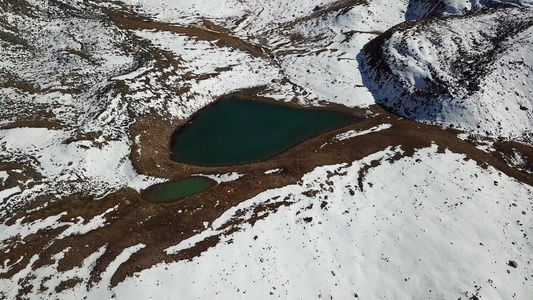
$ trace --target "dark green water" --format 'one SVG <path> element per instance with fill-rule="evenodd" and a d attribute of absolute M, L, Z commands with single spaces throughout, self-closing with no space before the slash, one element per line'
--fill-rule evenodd
<path fill-rule="evenodd" d="M 192 177 L 189 177 L 178 181 L 165 183 L 152 186 L 143 192 L 143 197 L 148 201 L 152 203 L 171 203 L 191 195 L 205 191 L 217 184 L 217 182 L 209 178 L 203 177 L 196 176 Z"/>
<path fill-rule="evenodd" d="M 287 106 L 229 96 L 200 111 L 190 122 L 175 133 L 172 139 L 172 158 L 177 161 L 200 166 L 218 166 L 244 164 L 269 159 L 279 154 L 312 136 L 348 125 L 354 119 L 350 115 L 336 111 L 313 109 L 298 109 Z"/>

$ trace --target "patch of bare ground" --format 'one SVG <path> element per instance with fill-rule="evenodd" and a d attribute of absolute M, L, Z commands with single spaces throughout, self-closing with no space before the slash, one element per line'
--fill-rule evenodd
<path fill-rule="evenodd" d="M 64 128 L 64 126 L 61 122 L 57 120 L 55 114 L 48 108 L 40 107 L 36 107 L 36 109 L 30 113 L 28 112 L 15 111 L 8 113 L 9 115 L 4 116 L 4 121 L 11 119 L 13 121 L 8 121 L 5 125 L 0 125 L 0 129 L 9 129 L 25 127 L 40 128 L 45 128 L 49 129 L 56 130 Z"/>
<path fill-rule="evenodd" d="M 5 171 L 8 177 L 3 180 L 0 179 L 0 191 L 9 189 L 19 187 L 21 191 L 28 188 L 32 188 L 42 180 L 42 176 L 36 169 L 29 160 L 32 160 L 26 156 L 21 160 L 27 160 L 24 162 L 14 162 L 12 157 L 7 157 L 0 155 L 0 171 Z M 3 217 L 0 217 L 0 222 L 5 221 L 7 215 L 17 210 L 22 204 L 13 205 L 10 200 L 11 198 L 20 194 L 20 192 L 17 192 L 3 199 L 3 200 L 0 204 L 0 209 L 3 213 Z"/>
<path fill-rule="evenodd" d="M 63 128 L 62 124 L 53 120 L 41 119 L 27 119 L 23 120 L 18 120 L 13 122 L 6 125 L 1 126 L 0 129 L 9 129 L 26 127 L 35 128 L 45 128 L 55 130 L 61 129 Z"/>
<path fill-rule="evenodd" d="M 197 40 L 208 41 L 213 43 L 219 47 L 230 47 L 247 53 L 254 57 L 267 58 L 261 47 L 253 44 L 231 35 L 229 31 L 205 19 L 202 22 L 203 28 L 198 25 L 189 25 L 185 26 L 177 24 L 154 21 L 148 17 L 144 17 L 131 13 L 125 9 L 120 11 L 114 10 L 109 10 L 105 13 L 117 27 L 127 30 L 155 30 L 172 32 L 177 34 L 184 35 Z"/>
<path fill-rule="evenodd" d="M 529 173 L 533 173 L 533 147 L 524 144 L 513 142 L 503 141 L 499 141 L 492 144 L 496 151 L 496 155 L 499 155 L 509 163 L 507 164 L 513 165 L 524 170 Z"/>
<path fill-rule="evenodd" d="M 62 143 L 66 144 L 70 144 L 75 142 L 87 140 L 90 141 L 94 141 L 99 139 L 102 135 L 102 131 L 95 132 L 93 131 L 94 132 L 89 132 L 83 133 L 73 137 L 68 138 Z"/>
<path fill-rule="evenodd" d="M 25 92 L 29 94 L 34 94 L 38 93 L 40 89 L 37 86 L 30 82 L 24 81 L 20 79 L 13 77 L 11 77 L 0 84 L 4 87 L 9 88 L 9 87 L 18 89 L 19 90 Z"/>
<path fill-rule="evenodd" d="M 59 293 L 65 290 L 70 289 L 83 282 L 83 281 L 81 278 L 77 277 L 62 281 L 54 290 L 55 293 Z"/>
<path fill-rule="evenodd" d="M 42 178 L 41 174 L 36 171 L 35 169 L 28 165 L 15 162 L 9 162 L 7 160 L 0 162 L 0 171 L 7 171 L 8 178 L 0 182 L 0 188 L 8 188 L 16 186 L 23 182 L 30 180 L 36 181 L 40 181 Z M 2 158 L 0 155 L 0 159 Z"/>
<path fill-rule="evenodd" d="M 3 241 L 6 247 L 0 257 L 0 261 L 18 262 L 0 277 L 8 278 L 25 267 L 35 253 L 39 255 L 32 268 L 53 264 L 55 254 L 69 249 L 58 263 L 60 272 L 82 265 L 84 259 L 105 246 L 105 250 L 92 270 L 91 284 L 98 282 L 101 275 L 106 269 L 125 248 L 140 244 L 147 245 L 120 266 L 112 278 L 112 284 L 116 285 L 128 276 L 159 263 L 191 259 L 219 242 L 221 236 L 212 236 L 190 248 L 168 256 L 164 250 L 204 230 L 206 221 L 209 225 L 230 208 L 266 190 L 298 183 L 302 176 L 319 166 L 351 162 L 388 148 L 401 149 L 392 160 L 413 155 L 417 149 L 438 145 L 440 151 L 448 150 L 457 153 L 462 153 L 484 167 L 490 165 L 502 172 L 528 184 L 533 185 L 533 175 L 509 166 L 501 155 L 492 155 L 479 150 L 471 143 L 457 138 L 457 132 L 400 118 L 377 106 L 370 107 L 373 113 L 364 117 L 361 112 L 339 106 L 334 109 L 342 109 L 349 113 L 357 113 L 360 117 L 351 125 L 310 139 L 267 161 L 244 165 L 223 167 L 200 167 L 181 164 L 170 159 L 169 140 L 176 126 L 184 121 L 172 121 L 156 115 L 149 116 L 132 125 L 132 137 L 138 137 L 130 155 L 137 170 L 144 173 L 170 179 L 179 179 L 196 173 L 209 174 L 236 172 L 245 175 L 238 180 L 222 183 L 203 193 L 191 196 L 175 203 L 160 205 L 145 202 L 136 190 L 125 188 L 97 201 L 90 197 L 76 196 L 48 202 L 46 206 L 41 203 L 33 205 L 11 217 L 6 223 L 11 224 L 20 219 L 24 223 L 61 214 L 60 222 L 78 222 L 80 217 L 87 222 L 111 209 L 106 215 L 106 225 L 83 234 L 68 236 L 58 239 L 59 235 L 67 229 L 67 225 L 52 229 L 43 229 L 21 240 Z M 238 230 L 243 223 L 254 223 L 283 207 L 291 204 L 288 198 L 252 207 L 252 218 L 237 215 L 223 226 L 226 235 Z M 339 141 L 335 136 L 348 130 L 365 130 L 381 124 L 391 124 L 392 128 Z M 360 187 L 362 188 L 366 171 L 381 162 L 377 161 L 369 165 L 360 175 Z M 277 173 L 265 174 L 265 170 L 282 169 Z M 532 150 L 525 147 L 522 152 Z"/>
<path fill-rule="evenodd" d="M 43 88 L 37 83 L 25 80 L 21 78 L 14 74 L 4 72 L 3 74 L 0 74 L 0 85 L 1 87 L 18 89 L 18 91 L 26 93 L 30 95 L 59 92 L 65 94 L 69 94 L 73 95 L 80 94 L 82 91 L 78 88 L 74 87 L 70 87 L 63 82 L 63 87 L 53 87 Z M 67 53 L 78 56 L 94 64 L 97 64 L 87 55 L 83 54 L 79 51 L 70 49 L 64 52 Z"/>

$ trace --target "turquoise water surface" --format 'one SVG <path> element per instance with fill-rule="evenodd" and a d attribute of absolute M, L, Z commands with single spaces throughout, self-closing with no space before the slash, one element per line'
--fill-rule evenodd
<path fill-rule="evenodd" d="M 219 166 L 245 164 L 269 159 L 279 154 L 312 136 L 348 125 L 354 119 L 351 115 L 336 111 L 321 109 L 298 109 L 283 105 L 263 102 L 231 96 L 227 96 L 204 109 L 200 110 L 190 122 L 181 128 L 174 134 L 171 142 L 172 158 L 177 161 L 200 166 Z"/>
<path fill-rule="evenodd" d="M 177 181 L 154 185 L 145 191 L 143 193 L 146 200 L 153 203 L 170 203 L 207 190 L 217 184 L 217 182 L 207 177 L 193 176 Z"/>

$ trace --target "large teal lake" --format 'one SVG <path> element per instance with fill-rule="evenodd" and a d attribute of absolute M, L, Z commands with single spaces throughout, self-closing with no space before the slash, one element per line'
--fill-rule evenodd
<path fill-rule="evenodd" d="M 351 115 L 336 111 L 321 109 L 300 109 L 278 104 L 257 101 L 231 96 L 227 96 L 200 111 L 185 125 L 174 133 L 171 143 L 172 159 L 189 164 L 203 166 L 222 166 L 243 164 L 266 160 L 275 156 L 303 141 L 318 134 L 345 126 L 351 123 L 354 119 Z"/>

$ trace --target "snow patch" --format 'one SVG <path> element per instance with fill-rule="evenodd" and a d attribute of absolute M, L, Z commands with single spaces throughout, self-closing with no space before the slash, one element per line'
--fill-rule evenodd
<path fill-rule="evenodd" d="M 0 184 L 4 184 L 5 182 L 9 177 L 8 173 L 6 172 L 8 171 L 0 171 Z"/>
<path fill-rule="evenodd" d="M 392 127 L 392 124 L 380 124 L 380 125 L 373 127 L 369 129 L 360 131 L 356 130 L 352 130 L 336 135 L 334 139 L 340 141 L 344 140 L 363 135 L 366 135 L 370 133 L 373 133 L 388 129 Z"/>
<path fill-rule="evenodd" d="M 17 186 L 15 187 L 3 190 L 0 190 L 0 201 L 4 201 L 3 200 L 8 198 L 13 195 L 21 192 L 21 188 Z"/>
<path fill-rule="evenodd" d="M 230 172 L 232 173 L 218 174 L 207 174 L 209 175 L 201 174 L 196 174 L 191 176 L 201 176 L 209 178 L 218 182 L 218 183 L 229 182 L 237 180 L 243 176 L 244 176 L 244 174 L 240 174 L 236 172 Z"/>
<path fill-rule="evenodd" d="M 268 174 L 267 175 L 281 172 L 284 169 L 278 168 L 274 169 L 273 169 L 265 171 L 264 174 Z"/>
<path fill-rule="evenodd" d="M 69 236 L 74 235 L 82 235 L 87 233 L 91 231 L 106 226 L 106 220 L 105 216 L 109 213 L 117 209 L 118 205 L 114 207 L 107 210 L 103 213 L 94 217 L 90 220 L 88 222 L 84 222 L 84 219 L 80 217 L 77 218 L 78 222 L 71 225 L 56 238 L 58 239 L 62 239 Z"/>

